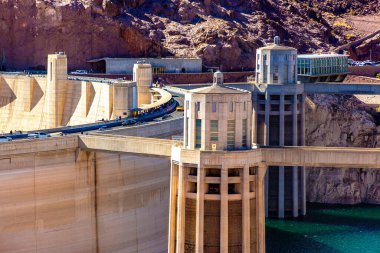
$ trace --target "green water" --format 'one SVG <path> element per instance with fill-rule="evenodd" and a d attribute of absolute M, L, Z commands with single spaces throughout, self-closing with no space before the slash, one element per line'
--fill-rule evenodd
<path fill-rule="evenodd" d="M 380 253 L 380 206 L 363 205 L 355 206 L 320 205 L 313 204 L 308 206 L 308 216 L 297 219 L 283 220 L 267 219 L 266 224 L 266 235 L 267 253 Z"/>

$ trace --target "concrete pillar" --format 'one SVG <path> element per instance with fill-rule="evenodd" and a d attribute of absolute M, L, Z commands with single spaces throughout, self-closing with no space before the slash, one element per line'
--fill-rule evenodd
<path fill-rule="evenodd" d="M 264 179 L 265 181 L 264 187 L 265 197 L 265 217 L 268 217 L 269 215 L 269 202 L 268 204 L 269 200 L 269 168 L 267 168 L 267 172 Z"/>
<path fill-rule="evenodd" d="M 204 247 L 204 205 L 205 183 L 205 169 L 198 165 L 197 182 L 197 187 L 196 220 L 196 247 L 195 252 L 198 253 L 203 253 Z"/>
<path fill-rule="evenodd" d="M 278 217 L 283 219 L 285 215 L 284 208 L 285 182 L 285 178 L 284 167 L 280 166 L 278 171 L 279 175 L 278 188 Z M 280 113 L 279 126 L 279 144 L 280 146 L 284 146 L 284 95 L 280 94 L 280 103 L 279 107 L 280 109 L 279 115 Z"/>
<path fill-rule="evenodd" d="M 188 141 L 189 137 L 188 132 L 189 130 L 188 129 L 189 127 L 187 123 L 189 123 L 188 116 L 188 109 L 190 108 L 185 107 L 184 112 L 184 119 L 183 117 L 184 123 L 184 135 L 183 148 L 187 148 L 188 144 L 189 144 Z M 184 102 L 186 105 L 186 100 Z"/>
<path fill-rule="evenodd" d="M 301 212 L 303 216 L 306 215 L 306 180 L 305 167 L 300 167 L 301 173 L 301 198 L 302 196 L 301 202 L 302 200 L 301 207 Z"/>
<path fill-rule="evenodd" d="M 298 217 L 298 197 L 299 199 L 298 192 L 298 167 L 293 165 L 292 170 L 292 201 L 293 199 L 292 205 L 293 213 L 293 217 Z M 297 98 L 297 94 L 295 94 L 294 96 L 293 94 L 292 108 L 293 124 L 292 128 L 293 128 L 292 138 L 292 142 L 293 146 L 298 146 L 298 134 L 297 130 L 298 126 L 298 116 L 297 118 L 298 113 L 298 109 L 297 105 L 298 103 Z"/>
<path fill-rule="evenodd" d="M 186 186 L 186 180 L 185 182 L 186 174 L 186 170 L 182 164 L 180 164 L 179 167 L 179 177 L 178 188 L 178 192 L 177 223 L 177 232 L 176 253 L 184 253 L 185 231 L 185 214 Z"/>
<path fill-rule="evenodd" d="M 264 145 L 269 145 L 269 134 L 270 114 L 270 96 L 267 91 L 267 93 L 265 95 L 265 132 Z M 269 167 L 268 170 L 265 176 L 265 213 L 266 217 L 268 217 L 269 195 Z"/>
<path fill-rule="evenodd" d="M 221 210 L 220 219 L 220 252 L 223 253 L 228 253 L 228 168 L 223 166 L 221 172 L 220 196 L 221 197 L 220 204 L 220 212 Z"/>
<path fill-rule="evenodd" d="M 302 215 L 306 215 L 306 182 L 305 167 L 300 167 L 301 173 L 301 194 L 302 198 L 301 209 Z M 302 95 L 301 104 L 301 130 L 300 128 L 301 134 L 301 145 L 304 146 L 306 145 L 305 140 L 305 104 L 306 94 L 303 93 Z"/>
<path fill-rule="evenodd" d="M 243 169 L 242 182 L 242 253 L 250 253 L 250 223 L 251 225 L 250 216 L 250 190 L 249 183 L 250 185 L 249 178 L 249 166 L 245 165 Z"/>
<path fill-rule="evenodd" d="M 279 144 L 280 146 L 284 146 L 284 122 L 285 118 L 284 113 L 285 108 L 284 107 L 284 95 L 281 94 L 280 97 L 280 101 L 279 110 L 280 108 L 279 115 Z"/>
<path fill-rule="evenodd" d="M 252 98 L 253 102 L 252 119 L 252 144 L 257 144 L 257 126 L 258 108 L 258 94 L 256 93 L 252 95 L 253 99 Z"/>
<path fill-rule="evenodd" d="M 264 201 L 265 203 L 264 194 L 264 178 L 267 173 L 267 166 L 264 164 L 260 164 L 258 168 L 258 171 L 256 187 L 256 207 L 257 213 L 256 218 L 257 218 L 256 222 L 257 228 L 257 253 L 264 253 L 266 252 L 265 247 L 265 218 Z"/>
<path fill-rule="evenodd" d="M 175 252 L 175 248 L 176 226 L 176 212 L 177 198 L 178 176 L 178 165 L 172 163 L 171 166 L 170 190 L 170 200 L 169 221 L 169 226 L 168 247 L 168 251 L 169 253 L 173 253 Z"/>
<path fill-rule="evenodd" d="M 285 215 L 284 208 L 284 197 L 285 191 L 284 193 L 285 185 L 285 179 L 284 174 L 285 176 L 284 170 L 284 166 L 279 166 L 279 172 L 278 187 L 278 216 L 281 220 L 282 217 L 283 219 Z"/>
<path fill-rule="evenodd" d="M 270 122 L 270 109 L 271 111 L 270 104 L 270 96 L 267 91 L 267 93 L 265 95 L 265 128 L 265 132 L 264 145 L 268 146 L 269 144 L 269 138 L 270 126 L 269 128 Z"/>
<path fill-rule="evenodd" d="M 54 128 L 59 126 L 62 124 L 62 120 L 65 102 L 66 87 L 67 73 L 67 56 L 63 52 L 59 53 L 53 54 L 48 55 L 47 78 L 45 97 L 44 116 L 46 120 L 45 128 Z"/>
<path fill-rule="evenodd" d="M 301 102 L 301 110 L 300 114 L 301 118 L 301 130 L 300 128 L 301 134 L 301 145 L 304 146 L 305 146 L 305 104 L 306 94 L 303 93 L 302 95 Z"/>
<path fill-rule="evenodd" d="M 133 74 L 133 81 L 136 82 L 138 96 L 137 98 L 137 102 L 139 106 L 143 104 L 150 104 L 151 102 L 151 96 L 150 89 L 152 82 L 152 69 L 151 64 L 139 63 L 135 64 L 134 63 Z"/>

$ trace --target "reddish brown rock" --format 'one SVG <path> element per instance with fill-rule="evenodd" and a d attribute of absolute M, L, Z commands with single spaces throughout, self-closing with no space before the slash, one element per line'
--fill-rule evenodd
<path fill-rule="evenodd" d="M 0 4 L 0 33 L 7 36 L 0 36 L 0 47 L 5 49 L 8 68 L 24 69 L 29 67 L 44 66 L 47 54 L 58 50 L 67 51 L 71 69 L 88 67 L 85 62 L 90 59 L 107 56 L 111 57 L 196 56 L 202 57 L 206 66 L 213 66 L 228 70 L 252 69 L 255 56 L 255 49 L 271 41 L 275 35 L 281 36 L 285 44 L 297 47 L 300 52 L 312 52 L 316 50 L 327 50 L 343 42 L 342 35 L 335 33 L 323 13 L 342 14 L 357 8 L 363 14 L 373 12 L 378 5 L 378 1 L 369 0 L 364 3 L 358 0 L 310 1 L 280 1 L 266 0 L 254 1 L 240 0 L 236 1 L 228 0 L 197 0 L 193 1 L 185 0 L 154 1 L 138 0 L 29 0 L 23 1 L 3 0 Z"/>
<path fill-rule="evenodd" d="M 378 130 L 373 117 L 374 111 L 369 107 L 354 97 L 350 96 L 324 95 L 315 95 L 309 97 L 306 121 L 306 135 L 307 145 L 314 146 L 332 146 L 355 147 L 380 147 L 376 133 Z M 380 178 L 380 170 L 354 168 L 350 169 L 311 168 L 307 168 L 307 195 L 308 201 L 324 203 L 345 204 L 372 203 L 380 203 L 380 184 L 378 178 Z"/>

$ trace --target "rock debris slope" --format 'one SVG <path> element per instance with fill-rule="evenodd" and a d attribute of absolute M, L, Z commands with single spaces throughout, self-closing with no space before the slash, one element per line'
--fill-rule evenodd
<path fill-rule="evenodd" d="M 71 69 L 86 67 L 86 60 L 99 57 L 146 56 L 193 56 L 202 57 L 206 66 L 220 67 L 224 70 L 252 69 L 254 64 L 255 49 L 272 40 L 275 35 L 281 36 L 286 44 L 297 47 L 300 52 L 310 52 L 318 50 L 326 50 L 346 42 L 344 36 L 334 24 L 335 15 L 342 15 L 346 13 L 366 14 L 376 12 L 380 4 L 377 0 L 328 0 L 322 1 L 262 0 L 115 0 L 3 0 L 0 3 L 0 31 L 4 36 L 0 36 L 0 47 L 4 49 L 8 68 L 22 68 L 44 66 L 47 54 L 58 50 L 66 51 L 69 57 Z"/>

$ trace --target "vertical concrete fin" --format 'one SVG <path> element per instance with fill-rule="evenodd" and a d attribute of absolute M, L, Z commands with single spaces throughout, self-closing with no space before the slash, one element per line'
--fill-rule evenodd
<path fill-rule="evenodd" d="M 95 97 L 95 92 L 96 94 L 93 84 L 90 82 L 86 82 L 85 84 L 84 82 L 85 89 L 85 93 L 82 95 L 84 95 L 86 100 L 85 103 L 85 117 L 87 117 L 91 108 Z"/>
<path fill-rule="evenodd" d="M 109 100 L 108 111 L 109 119 L 113 118 L 113 103 L 114 105 L 113 97 L 114 99 L 113 94 L 114 90 L 112 85 L 109 85 Z"/>
<path fill-rule="evenodd" d="M 27 77 L 26 80 L 24 87 L 24 95 L 23 93 L 24 100 L 24 104 L 23 102 L 24 107 L 24 111 L 26 112 L 30 112 L 32 107 L 33 95 L 34 86 L 33 81 L 35 79 Z"/>

